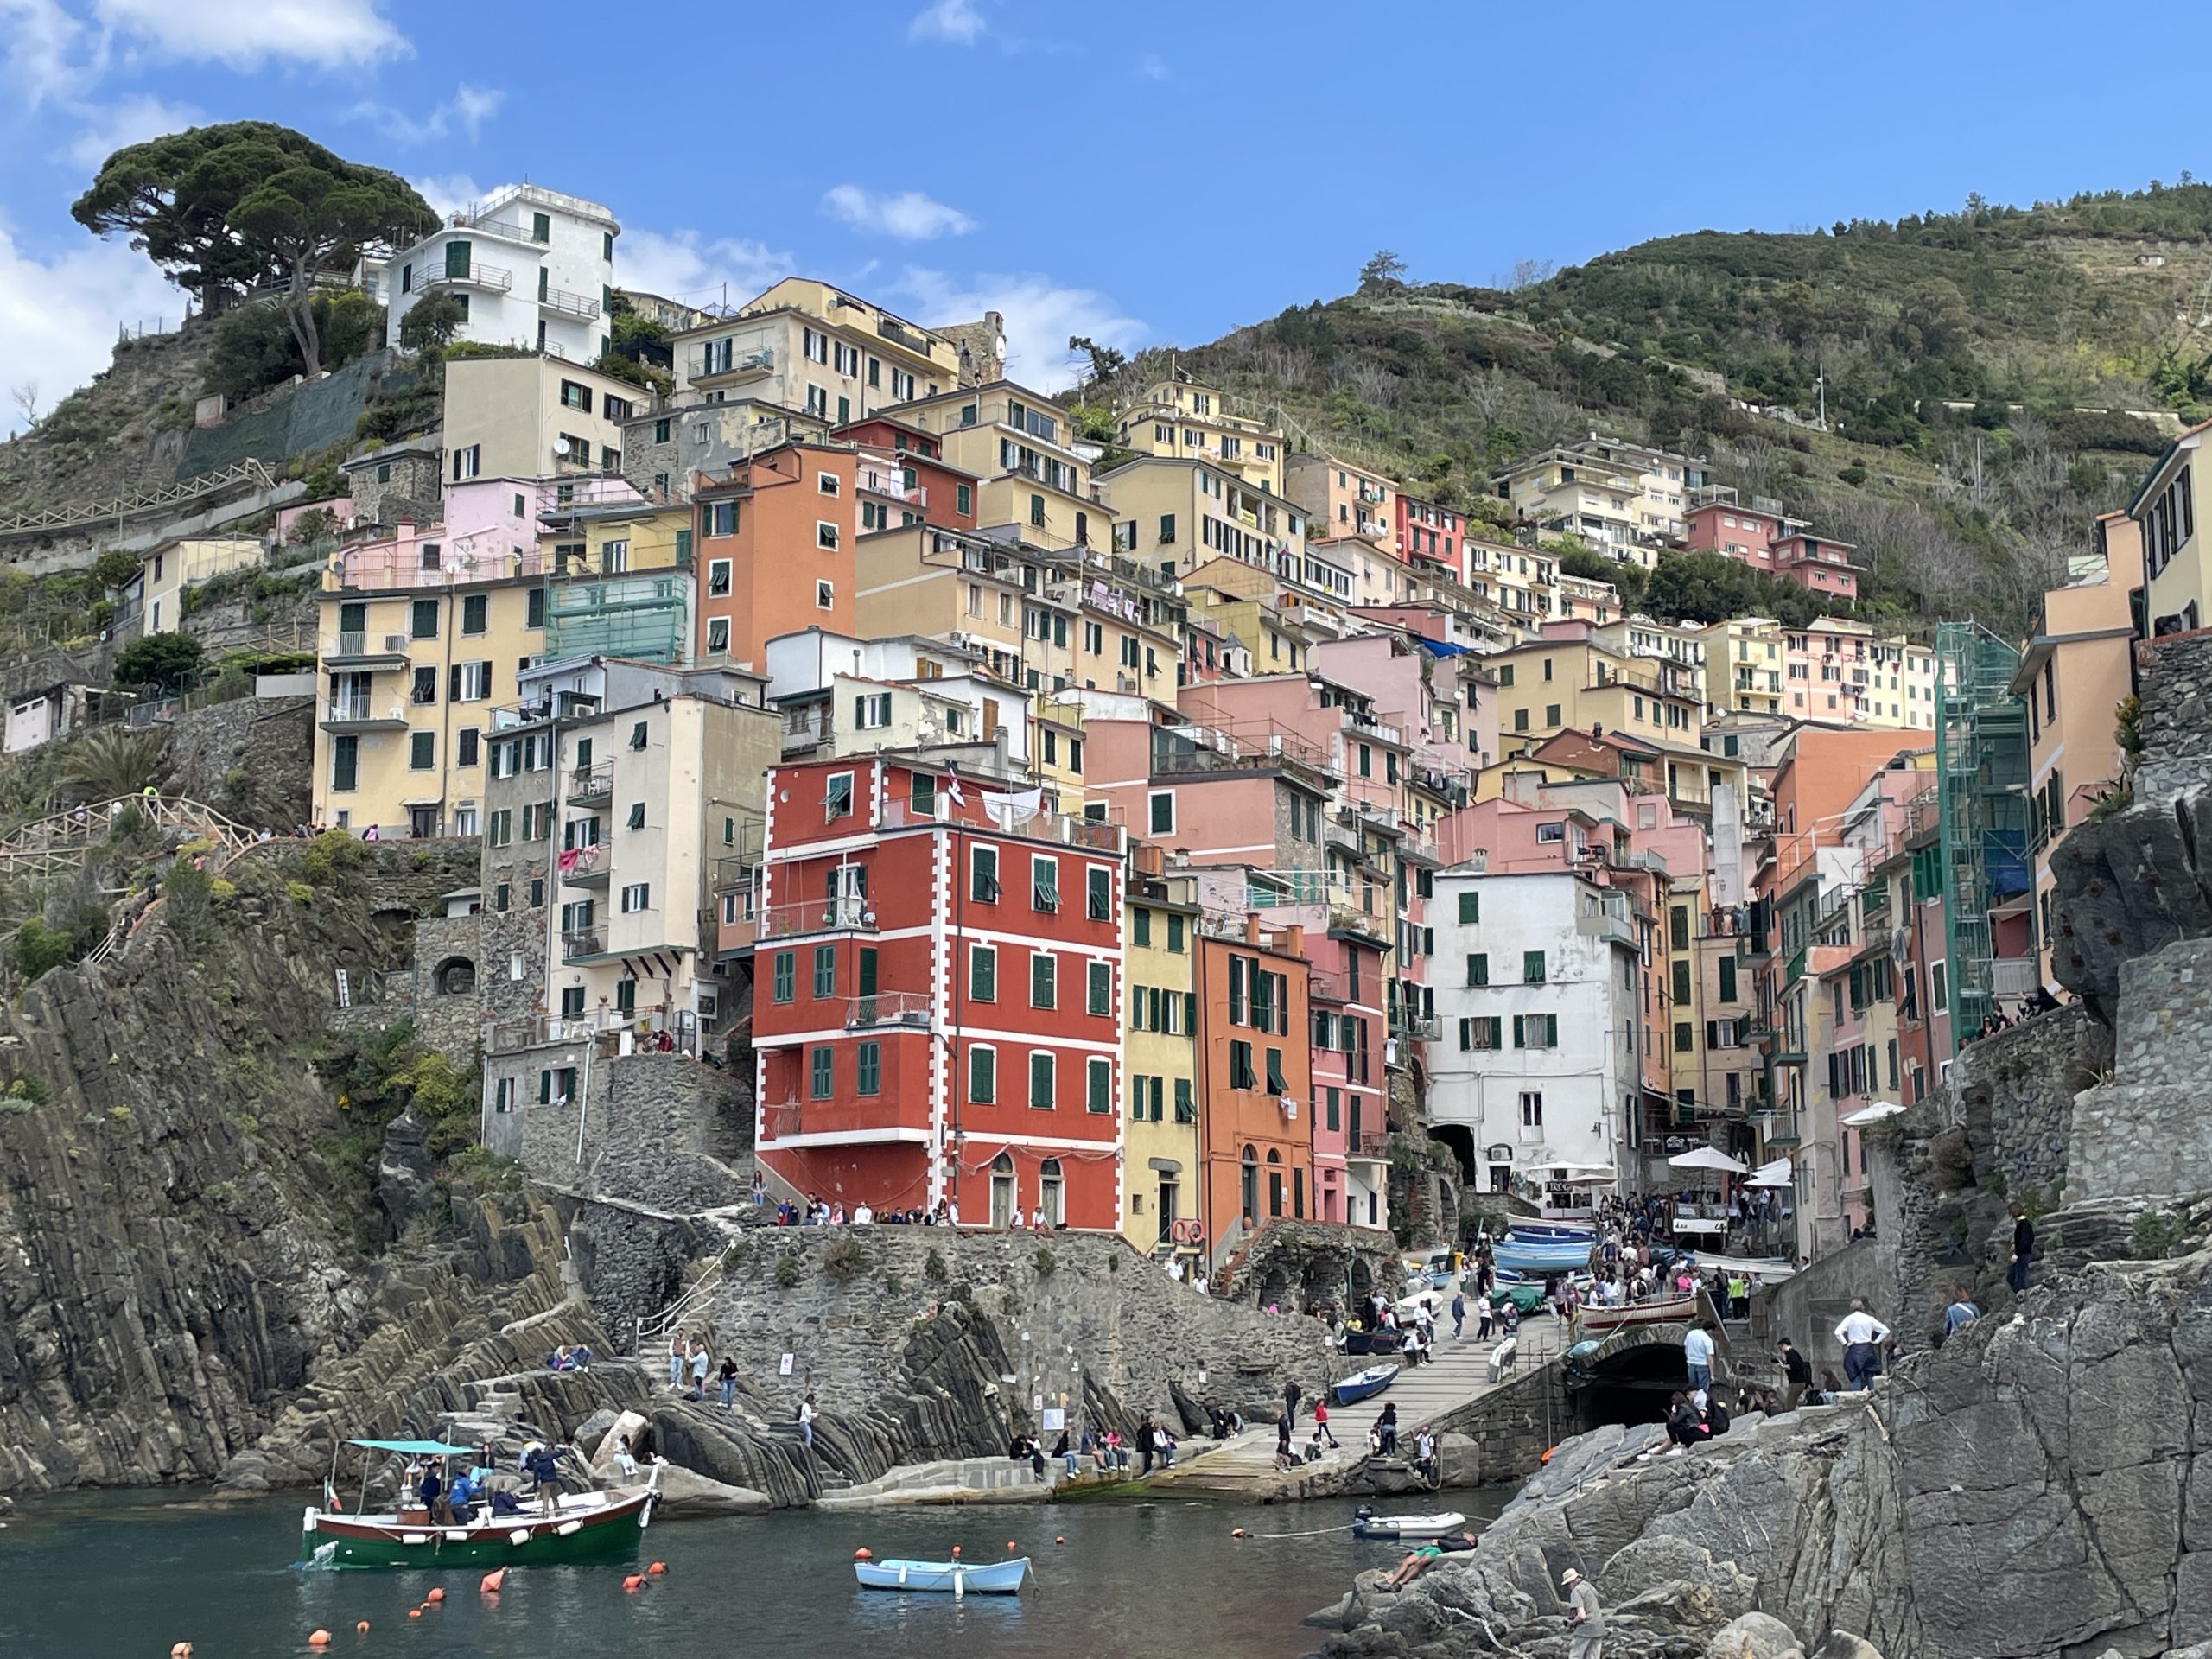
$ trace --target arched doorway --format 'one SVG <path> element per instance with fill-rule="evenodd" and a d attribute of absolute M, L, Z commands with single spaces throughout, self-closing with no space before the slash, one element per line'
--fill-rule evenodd
<path fill-rule="evenodd" d="M 1045 1159 L 1039 1166 L 1040 1205 L 1046 1226 L 1058 1228 L 1065 1224 L 1062 1169 L 1058 1159 Z"/>
<path fill-rule="evenodd" d="M 1281 1154 L 1278 1149 L 1271 1148 L 1267 1154 L 1268 1198 L 1268 1213 L 1271 1218 L 1280 1218 L 1284 1212 L 1284 1185 Z"/>
<path fill-rule="evenodd" d="M 1240 1208 L 1243 1222 L 1248 1229 L 1255 1224 L 1257 1217 L 1257 1161 L 1255 1148 L 1248 1144 L 1243 1148 L 1240 1158 Z"/>
<path fill-rule="evenodd" d="M 990 1224 L 994 1229 L 1004 1229 L 1012 1226 L 1019 1213 L 1014 1164 L 1009 1154 L 1002 1152 L 991 1162 Z"/>
<path fill-rule="evenodd" d="M 435 971 L 434 982 L 437 994 L 448 996 L 473 995 L 476 985 L 476 971 L 473 962 L 463 957 L 454 957 L 440 963 Z"/>

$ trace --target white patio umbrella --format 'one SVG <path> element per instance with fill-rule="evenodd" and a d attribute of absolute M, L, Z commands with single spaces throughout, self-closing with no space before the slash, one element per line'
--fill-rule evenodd
<path fill-rule="evenodd" d="M 1794 1185 L 1793 1166 L 1786 1156 L 1762 1165 L 1752 1175 L 1746 1184 L 1753 1188 L 1789 1188 Z"/>
<path fill-rule="evenodd" d="M 1904 1111 L 1904 1108 L 1898 1103 L 1877 1103 L 1844 1116 L 1838 1121 L 1844 1125 L 1855 1128 L 1863 1128 Z"/>
<path fill-rule="evenodd" d="M 1742 1173 L 1747 1171 L 1748 1166 L 1716 1148 L 1708 1146 L 1669 1158 L 1667 1162 L 1672 1167 L 1710 1170 Z"/>

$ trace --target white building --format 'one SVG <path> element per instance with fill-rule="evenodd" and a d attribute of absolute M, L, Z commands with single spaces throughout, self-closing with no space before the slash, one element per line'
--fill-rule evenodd
<path fill-rule="evenodd" d="M 577 363 L 594 363 L 611 340 L 605 310 L 613 284 L 613 246 L 620 228 L 607 207 L 532 185 L 508 188 L 379 263 L 364 265 L 363 286 L 387 306 L 389 336 L 397 340 L 399 323 L 417 299 L 429 291 L 448 291 L 460 300 L 467 315 L 455 337 L 479 343 L 531 346 Z"/>
<path fill-rule="evenodd" d="M 1632 1178 L 1638 1161 L 1640 1080 L 1636 1047 L 1642 970 L 1626 894 L 1565 871 L 1494 874 L 1446 869 L 1435 877 L 1435 955 L 1432 969 L 1440 1038 L 1428 1046 L 1431 1118 L 1447 1141 L 1465 1136 L 1463 1156 L 1489 1189 L 1516 1191 L 1554 1212 L 1589 1206 L 1607 1176 Z"/>

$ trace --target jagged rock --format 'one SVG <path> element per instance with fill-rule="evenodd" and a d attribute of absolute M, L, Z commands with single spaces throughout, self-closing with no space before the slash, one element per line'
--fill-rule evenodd
<path fill-rule="evenodd" d="M 1705 1659 L 1785 1659 L 1786 1655 L 1802 1659 L 1802 1651 L 1796 1634 L 1779 1620 L 1762 1612 L 1751 1611 L 1732 1619 L 1712 1637 L 1705 1649 Z"/>
<path fill-rule="evenodd" d="M 386 1125 L 377 1168 L 377 1194 L 395 1232 L 404 1233 L 417 1222 L 432 1217 L 445 1201 L 435 1183 L 436 1161 L 428 1149 L 429 1126 L 409 1109 Z"/>
<path fill-rule="evenodd" d="M 625 1414 L 609 1408 L 603 1408 L 594 1412 L 577 1426 L 574 1436 L 575 1442 L 592 1454 L 595 1465 L 600 1456 L 611 1444 L 608 1436 Z"/>
<path fill-rule="evenodd" d="M 1637 1539 L 1611 1557 L 1593 1576 L 1610 1597 L 1626 1599 L 1672 1585 L 1695 1586 L 1709 1594 L 1721 1618 L 1732 1618 L 1751 1610 L 1758 1586 L 1735 1562 L 1716 1560 L 1709 1552 L 1681 1538 L 1662 1535 Z"/>
<path fill-rule="evenodd" d="M 657 1484 L 660 1497 L 655 1506 L 656 1518 L 686 1519 L 763 1514 L 776 1507 L 772 1500 L 760 1491 L 717 1481 L 674 1464 L 661 1464 Z M 634 1487 L 635 1481 L 623 1483 Z"/>
<path fill-rule="evenodd" d="M 1811 1659 L 1884 1659 L 1878 1650 L 1862 1638 L 1846 1632 L 1837 1631 L 1833 1633 L 1812 1653 Z"/>

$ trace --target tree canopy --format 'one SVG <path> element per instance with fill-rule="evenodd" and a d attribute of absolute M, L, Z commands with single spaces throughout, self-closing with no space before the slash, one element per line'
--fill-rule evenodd
<path fill-rule="evenodd" d="M 79 222 L 102 236 L 124 232 L 174 280 L 207 294 L 283 276 L 292 289 L 289 321 L 309 374 L 321 367 L 317 324 L 308 299 L 309 278 L 319 270 L 350 264 L 366 244 L 412 238 L 436 224 L 436 214 L 415 190 L 394 173 L 346 161 L 293 130 L 265 122 L 239 122 L 192 129 L 115 151 L 71 211 Z"/>

